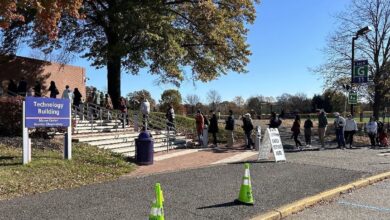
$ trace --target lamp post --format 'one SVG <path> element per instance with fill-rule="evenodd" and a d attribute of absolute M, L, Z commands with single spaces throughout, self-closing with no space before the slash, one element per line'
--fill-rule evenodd
<path fill-rule="evenodd" d="M 365 35 L 366 34 L 371 31 L 371 28 L 368 26 L 365 27 L 357 31 L 355 35 L 352 39 L 352 50 L 351 67 L 351 91 L 353 87 L 353 80 L 354 74 L 353 76 L 354 68 L 354 54 L 355 40 L 357 40 L 359 36 Z M 351 115 L 354 116 L 353 104 L 351 104 Z"/>

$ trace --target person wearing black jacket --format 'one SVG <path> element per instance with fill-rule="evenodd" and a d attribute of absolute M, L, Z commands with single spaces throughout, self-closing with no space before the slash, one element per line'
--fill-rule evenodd
<path fill-rule="evenodd" d="M 229 110 L 229 116 L 226 121 L 226 125 L 225 128 L 227 131 L 227 147 L 233 147 L 234 139 L 234 132 L 233 134 L 234 128 L 234 123 L 233 111 L 231 110 Z"/>
<path fill-rule="evenodd" d="M 8 92 L 9 96 L 17 96 L 17 86 L 13 80 L 9 80 L 8 88 Z"/>
<path fill-rule="evenodd" d="M 313 123 L 311 119 L 310 115 L 308 115 L 306 121 L 304 123 L 304 133 L 306 145 L 306 147 L 311 147 L 311 142 L 312 130 L 311 130 L 313 127 Z"/>
<path fill-rule="evenodd" d="M 280 118 L 278 117 L 277 116 L 275 112 L 273 112 L 272 111 L 271 116 L 269 123 L 269 128 L 279 128 L 279 126 L 280 126 L 282 122 Z"/>
<path fill-rule="evenodd" d="M 212 115 L 211 119 L 210 120 L 209 131 L 208 129 L 209 133 L 212 133 L 213 137 L 213 143 L 216 148 L 217 146 L 217 134 L 219 131 L 218 124 L 218 120 L 216 115 L 214 111 L 210 111 L 210 112 Z"/>
<path fill-rule="evenodd" d="M 75 88 L 73 94 L 73 105 L 77 106 L 78 108 L 81 102 L 82 95 L 78 89 L 79 88 Z"/>
<path fill-rule="evenodd" d="M 251 115 L 248 113 L 246 113 L 243 118 L 243 126 L 242 126 L 245 133 L 246 139 L 246 148 L 250 149 L 254 144 L 251 138 L 252 131 L 254 127 L 252 122 Z"/>
<path fill-rule="evenodd" d="M 50 91 L 50 98 L 56 98 L 59 93 L 59 90 L 58 90 L 54 81 L 51 81 L 50 84 L 50 86 L 48 90 Z"/>
<path fill-rule="evenodd" d="M 24 77 L 22 77 L 18 85 L 17 90 L 19 95 L 25 97 L 27 92 L 27 83 Z"/>
<path fill-rule="evenodd" d="M 34 88 L 34 96 L 36 97 L 40 97 L 42 96 L 41 89 L 42 91 L 42 86 L 40 82 L 39 81 L 35 81 L 35 84 L 33 90 Z"/>

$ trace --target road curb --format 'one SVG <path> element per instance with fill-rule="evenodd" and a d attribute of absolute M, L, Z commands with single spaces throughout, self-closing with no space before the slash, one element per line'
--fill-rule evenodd
<path fill-rule="evenodd" d="M 361 188 L 386 179 L 390 178 L 390 172 L 383 173 L 361 179 L 345 185 L 337 187 L 333 189 L 322 192 L 316 195 L 305 198 L 280 207 L 252 218 L 251 220 L 278 220 L 299 212 L 322 201 L 327 201 L 332 199 L 344 193 L 352 191 L 352 190 Z"/>

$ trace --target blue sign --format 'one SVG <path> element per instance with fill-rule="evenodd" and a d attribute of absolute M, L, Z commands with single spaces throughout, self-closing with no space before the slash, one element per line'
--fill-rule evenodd
<path fill-rule="evenodd" d="M 25 104 L 25 120 L 27 128 L 46 127 L 70 127 L 70 100 L 68 99 L 39 98 L 36 97 L 26 97 Z"/>

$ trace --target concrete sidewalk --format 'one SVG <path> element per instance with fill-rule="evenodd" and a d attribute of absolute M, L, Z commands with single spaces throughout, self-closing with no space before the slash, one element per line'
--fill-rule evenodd
<path fill-rule="evenodd" d="M 215 148 L 184 149 L 173 150 L 166 152 L 160 152 L 155 155 L 153 165 L 143 166 L 138 166 L 134 172 L 124 176 L 127 177 L 137 177 L 150 175 L 159 173 L 163 173 L 203 167 L 218 164 L 223 164 L 237 162 L 247 160 L 254 155 L 258 155 L 258 152 L 250 150 L 247 150 L 237 144 L 232 148 L 221 147 Z"/>
<path fill-rule="evenodd" d="M 386 180 L 375 184 L 344 195 L 330 202 L 321 204 L 309 209 L 305 210 L 302 212 L 286 218 L 288 220 L 313 220 L 311 219 L 326 220 L 351 219 L 361 220 L 367 219 L 386 220 L 390 219 L 390 205 L 389 201 L 390 195 L 390 180 Z"/>

